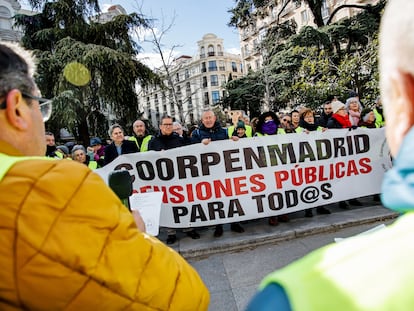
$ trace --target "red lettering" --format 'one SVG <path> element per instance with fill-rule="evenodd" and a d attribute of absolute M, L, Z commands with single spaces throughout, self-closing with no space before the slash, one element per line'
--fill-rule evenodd
<path fill-rule="evenodd" d="M 278 189 L 282 188 L 282 182 L 288 180 L 289 176 L 289 175 L 288 171 L 278 171 L 274 173 L 276 182 L 276 188 Z"/>
<path fill-rule="evenodd" d="M 249 181 L 254 185 L 256 185 L 250 188 L 252 192 L 261 192 L 265 190 L 266 188 L 266 187 L 265 183 L 259 181 L 264 179 L 264 176 L 261 174 L 256 174 L 251 176 L 250 175 Z"/>
<path fill-rule="evenodd" d="M 174 185 L 176 186 L 171 186 L 169 189 L 169 191 L 172 196 L 171 198 L 170 196 L 170 201 L 173 203 L 182 203 L 185 201 L 185 197 L 184 196 L 181 192 L 183 191 L 183 187 L 178 185 Z"/>
<path fill-rule="evenodd" d="M 241 188 L 246 187 L 246 181 L 245 183 L 246 177 L 237 177 L 235 178 L 234 179 L 235 193 L 236 195 L 247 194 L 248 192 L 248 190 L 244 189 L 244 190 Z"/>
<path fill-rule="evenodd" d="M 370 173 L 372 170 L 371 164 L 370 166 L 371 160 L 368 158 L 363 158 L 359 160 L 359 165 L 361 166 L 360 173 L 365 174 Z"/>

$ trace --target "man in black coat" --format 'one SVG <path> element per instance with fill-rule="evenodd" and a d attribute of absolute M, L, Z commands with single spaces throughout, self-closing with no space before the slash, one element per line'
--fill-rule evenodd
<path fill-rule="evenodd" d="M 148 150 L 160 151 L 165 150 L 171 149 L 184 146 L 185 144 L 183 137 L 182 137 L 173 131 L 173 119 L 169 116 L 165 116 L 161 118 L 159 129 L 160 129 L 158 134 L 149 141 Z M 176 234 L 176 230 L 172 228 L 167 228 L 167 244 L 172 244 L 176 242 L 177 238 Z M 184 229 L 183 231 L 190 237 L 193 239 L 199 239 L 200 235 L 193 229 Z"/>

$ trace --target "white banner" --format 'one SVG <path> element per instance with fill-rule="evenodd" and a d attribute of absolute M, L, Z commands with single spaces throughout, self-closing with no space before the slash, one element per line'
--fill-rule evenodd
<path fill-rule="evenodd" d="M 121 156 L 105 167 L 96 171 L 106 182 L 111 171 L 124 168 L 129 171 L 133 179 L 133 188 L 136 193 L 159 191 L 164 192 L 160 221 L 160 226 L 175 228 L 195 227 L 234 222 L 283 214 L 353 198 L 379 193 L 384 172 L 392 165 L 383 129 L 358 129 L 350 131 L 346 129 L 330 130 L 317 132 L 245 138 L 235 142 L 229 140 L 212 142 L 208 145 L 197 144 L 159 152 L 152 151 Z"/>

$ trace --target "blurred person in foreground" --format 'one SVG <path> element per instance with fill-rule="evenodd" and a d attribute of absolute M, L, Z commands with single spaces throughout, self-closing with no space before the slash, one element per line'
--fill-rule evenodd
<path fill-rule="evenodd" d="M 247 309 L 256 311 L 271 310 L 308 310 L 329 311 L 333 310 L 360 311 L 386 310 L 399 311 L 412 310 L 414 305 L 414 268 L 412 261 L 414 254 L 414 187 L 412 181 L 414 177 L 414 160 L 412 156 L 414 152 L 414 62 L 412 58 L 414 51 L 414 1 L 400 0 L 389 0 L 381 22 L 380 37 L 380 82 L 382 99 L 387 120 L 386 135 L 391 152 L 395 158 L 394 166 L 385 176 L 382 188 L 382 201 L 385 206 L 403 214 L 394 224 L 373 233 L 353 237 L 334 245 L 330 245 L 317 250 L 282 269 L 271 274 L 265 278 L 260 287 L 260 291 L 250 304 Z"/>
<path fill-rule="evenodd" d="M 51 103 L 43 100 L 33 79 L 34 67 L 31 55 L 16 45 L 0 42 L 0 232 L 0 310 L 189 310 L 207 310 L 209 299 L 208 291 L 196 272 L 181 256 L 158 240 L 144 233 L 145 226 L 138 212 L 130 213 L 113 191 L 109 189 L 101 178 L 85 166 L 73 161 L 64 161 L 43 157 L 46 151 L 44 122 L 50 117 Z"/>

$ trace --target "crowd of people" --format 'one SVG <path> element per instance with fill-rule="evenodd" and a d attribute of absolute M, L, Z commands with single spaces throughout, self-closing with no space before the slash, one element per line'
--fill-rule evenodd
<path fill-rule="evenodd" d="M 279 112 L 267 111 L 250 121 L 246 115 L 236 115 L 231 125 L 226 127 L 220 123 L 213 110 L 207 110 L 202 113 L 200 123 L 190 131 L 185 131 L 182 125 L 170 116 L 166 115 L 161 118 L 158 131 L 155 135 L 151 135 L 147 128 L 145 120 L 136 120 L 133 124 L 131 136 L 126 136 L 123 128 L 118 124 L 113 124 L 108 131 L 111 142 L 107 145 L 103 145 L 101 139 L 96 137 L 91 138 L 87 147 L 71 142 L 56 147 L 53 133 L 47 132 L 46 137 L 47 151 L 46 155 L 62 159 L 67 158 L 80 162 L 92 169 L 96 169 L 110 163 L 117 157 L 122 154 L 151 151 L 161 151 L 197 143 L 208 144 L 213 141 L 230 139 L 236 141 L 242 138 L 250 138 L 256 136 L 281 135 L 299 133 L 309 133 L 313 131 L 325 131 L 329 129 L 347 128 L 354 129 L 358 127 L 373 128 L 383 127 L 385 123 L 380 96 L 372 105 L 362 105 L 357 94 L 351 91 L 350 96 L 344 103 L 333 96 L 323 104 L 321 114 L 308 107 L 299 107 L 289 112 Z M 269 226 L 276 226 L 281 222 L 289 222 L 289 215 L 270 216 L 268 220 Z M 340 208 L 347 209 L 351 205 L 358 206 L 362 205 L 357 198 L 339 202 Z M 176 229 L 167 228 L 167 244 L 174 244 L 177 240 Z M 198 239 L 201 235 L 193 228 L 182 230 L 185 234 L 193 239 Z M 230 224 L 231 231 L 241 233 L 245 231 L 240 222 L 235 222 Z M 223 224 L 215 225 L 214 237 L 221 237 L 223 233 Z M 331 214 L 330 210 L 323 206 L 315 206 L 317 214 Z M 313 217 L 313 207 L 305 210 L 304 217 Z M 375 195 L 374 200 L 379 202 L 379 196 Z"/>
<path fill-rule="evenodd" d="M 95 160 L 97 166 L 105 164 L 106 153 L 99 138 L 92 138 L 87 148 L 74 142 L 56 146 L 53 133 L 45 132 L 44 123 L 50 118 L 52 104 L 42 97 L 34 80 L 35 67 L 32 55 L 15 44 L 0 42 L 0 235 L 2 239 L 0 250 L 0 310 L 61 310 L 65 309 L 134 310 L 208 310 L 210 293 L 196 271 L 176 252 L 145 233 L 145 225 L 137 211 L 129 212 L 97 174 L 87 167 Z M 406 311 L 414 305 L 413 285 L 414 271 L 412 267 L 414 227 L 412 176 L 414 172 L 411 148 L 414 144 L 414 69 L 412 58 L 414 47 L 414 1 L 393 0 L 388 2 L 381 24 L 380 39 L 380 79 L 387 119 L 386 138 L 395 162 L 384 178 L 381 195 L 383 204 L 401 215 L 393 224 L 369 234 L 357 235 L 342 242 L 325 246 L 265 277 L 257 293 L 248 304 L 247 311 L 290 310 Z M 379 98 L 373 109 L 361 107 L 358 97 L 352 96 L 345 104 L 335 99 L 324 104 L 324 112 L 316 121 L 313 110 L 303 108 L 281 115 L 267 111 L 249 126 L 246 120 L 237 120 L 231 132 L 220 125 L 211 110 L 203 113 L 201 125 L 188 138 L 188 142 L 208 144 L 215 140 L 247 138 L 256 135 L 276 135 L 323 130 L 333 128 L 380 127 L 386 125 Z M 139 121 L 136 128 L 141 127 L 140 134 L 127 141 L 121 127 L 113 125 L 110 130 L 113 158 L 123 153 L 149 150 L 150 146 L 162 150 L 166 134 L 174 131 L 159 131 L 160 141 L 147 139 Z M 161 126 L 167 128 L 174 126 L 171 118 L 163 118 Z M 135 140 L 135 148 L 130 144 L 124 142 Z M 62 160 L 48 160 L 45 155 Z"/>

